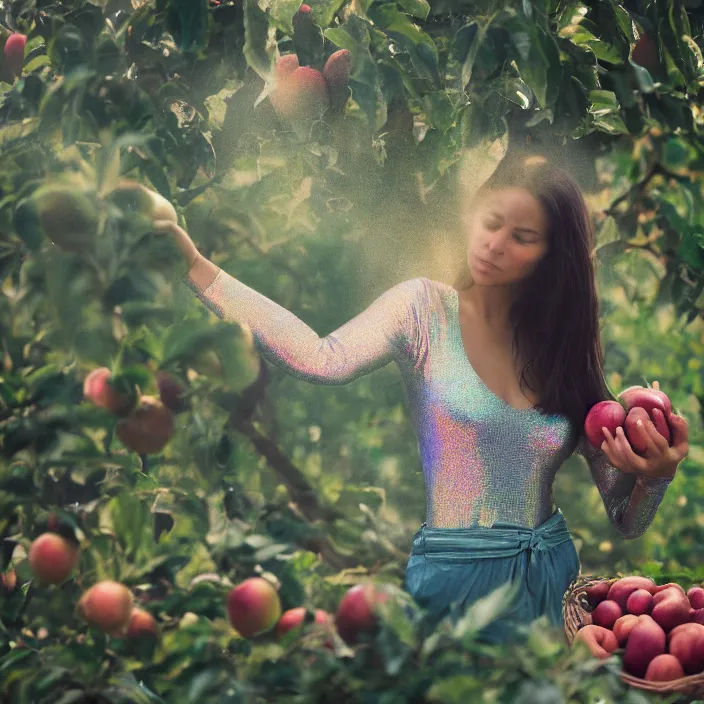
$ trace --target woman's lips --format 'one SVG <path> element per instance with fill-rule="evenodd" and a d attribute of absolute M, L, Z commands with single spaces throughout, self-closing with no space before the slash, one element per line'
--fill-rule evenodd
<path fill-rule="evenodd" d="M 487 261 L 480 258 L 477 258 L 478 262 L 485 265 L 486 266 L 499 270 L 499 267 L 492 263 Z"/>

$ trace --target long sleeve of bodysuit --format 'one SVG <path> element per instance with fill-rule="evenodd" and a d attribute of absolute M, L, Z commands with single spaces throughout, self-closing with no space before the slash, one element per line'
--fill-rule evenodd
<path fill-rule="evenodd" d="M 598 489 L 610 520 L 621 535 L 628 539 L 639 538 L 651 524 L 672 478 L 654 478 L 623 472 L 610 464 L 607 455 L 600 449 L 593 447 L 582 433 L 575 453 L 583 456 L 587 462 L 594 481 Z"/>
<path fill-rule="evenodd" d="M 256 347 L 265 359 L 301 380 L 324 385 L 340 385 L 348 383 L 395 360 L 415 359 L 418 336 L 417 309 L 414 303 L 421 280 L 413 279 L 397 284 L 375 299 L 368 308 L 327 336 L 321 337 L 291 312 L 228 274 L 220 270 L 212 283 L 201 291 L 187 276 L 184 281 L 204 304 L 220 318 L 229 321 L 246 324 L 252 331 Z"/>

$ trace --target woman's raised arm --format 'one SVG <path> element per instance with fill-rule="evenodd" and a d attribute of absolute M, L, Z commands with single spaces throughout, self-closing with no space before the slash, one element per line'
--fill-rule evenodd
<path fill-rule="evenodd" d="M 198 254 L 187 234 L 177 226 L 171 226 L 178 244 L 192 266 L 185 281 L 203 303 L 221 319 L 246 324 L 252 331 L 257 349 L 268 360 L 297 378 L 312 383 L 331 385 L 345 384 L 392 362 L 416 360 L 419 347 L 418 300 L 424 283 L 422 278 L 411 279 L 395 285 L 375 299 L 368 308 L 327 336 L 321 337 L 305 323 L 288 310 L 231 276 Z"/>

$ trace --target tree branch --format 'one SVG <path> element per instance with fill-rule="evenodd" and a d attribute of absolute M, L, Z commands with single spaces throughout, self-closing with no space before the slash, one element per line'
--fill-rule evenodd
<path fill-rule="evenodd" d="M 231 419 L 231 427 L 246 436 L 253 444 L 256 450 L 264 457 L 275 472 L 287 486 L 293 499 L 306 519 L 310 521 L 320 520 L 331 521 L 344 517 L 339 511 L 321 505 L 316 492 L 304 475 L 275 444 L 272 440 L 256 429 L 250 420 L 241 418 Z"/>
<path fill-rule="evenodd" d="M 339 511 L 322 505 L 318 499 L 317 494 L 303 474 L 276 445 L 271 439 L 257 430 L 249 419 L 231 417 L 230 426 L 248 438 L 253 444 L 255 448 L 268 462 L 270 466 L 286 485 L 296 505 L 295 507 L 307 521 L 312 522 L 321 520 L 327 522 L 344 517 Z M 303 547 L 318 554 L 330 565 L 337 570 L 358 566 L 360 561 L 354 556 L 342 555 L 336 550 L 327 537 L 311 537 L 301 542 Z"/>

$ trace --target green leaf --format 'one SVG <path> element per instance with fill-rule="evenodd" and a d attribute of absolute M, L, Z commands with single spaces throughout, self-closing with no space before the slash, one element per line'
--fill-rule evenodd
<path fill-rule="evenodd" d="M 471 23 L 476 27 L 476 31 L 470 45 L 469 50 L 462 66 L 461 75 L 462 85 L 465 89 L 471 79 L 473 66 L 479 50 L 485 39 L 487 30 L 491 21 L 491 19 L 485 23 Z"/>
<path fill-rule="evenodd" d="M 514 600 L 520 592 L 521 585 L 517 580 L 502 585 L 484 597 L 474 602 L 465 612 L 454 628 L 454 632 L 457 638 L 471 641 L 478 632 L 496 620 L 512 608 Z"/>
<path fill-rule="evenodd" d="M 324 36 L 330 41 L 338 47 L 342 49 L 346 49 L 353 52 L 358 46 L 357 40 L 343 27 L 338 27 L 336 28 L 331 28 L 324 31 Z"/>
<path fill-rule="evenodd" d="M 152 523 L 150 510 L 142 500 L 133 494 L 123 493 L 109 501 L 106 506 L 114 530 L 125 552 L 126 557 L 131 561 L 135 559 L 138 552 L 145 542 L 151 542 L 153 547 L 153 542 L 150 538 L 152 534 Z"/>
<path fill-rule="evenodd" d="M 614 64 L 622 64 L 623 60 L 617 48 L 601 40 L 596 37 L 584 27 L 577 27 L 569 38 L 571 42 L 578 46 L 589 49 L 598 58 Z"/>
<path fill-rule="evenodd" d="M 271 62 L 266 49 L 269 35 L 269 25 L 266 13 L 261 10 L 256 0 L 244 0 L 244 14 L 245 42 L 243 52 L 249 66 L 263 79 L 267 79 L 269 75 Z"/>
<path fill-rule="evenodd" d="M 63 695 L 57 700 L 56 700 L 55 704 L 75 704 L 81 702 L 85 700 L 86 694 L 84 690 L 76 689 L 72 689 L 63 693 Z"/>
<path fill-rule="evenodd" d="M 549 41 L 538 27 L 521 16 L 512 18 L 506 23 L 506 27 L 510 34 L 512 43 L 516 50 L 516 62 L 521 78 L 532 90 L 541 109 L 545 109 L 547 105 L 546 100 L 548 85 L 548 74 L 550 67 L 548 56 L 549 51 L 546 46 L 546 42 Z"/>
<path fill-rule="evenodd" d="M 50 64 L 50 60 L 47 54 L 44 54 L 37 56 L 27 63 L 23 68 L 23 73 L 30 73 L 46 65 Z"/>
<path fill-rule="evenodd" d="M 629 13 L 622 5 L 615 0 L 609 0 L 609 4 L 614 12 L 618 26 L 621 30 L 623 34 L 630 43 L 634 42 L 635 38 L 633 30 L 633 22 Z"/>
<path fill-rule="evenodd" d="M 399 6 L 407 13 L 425 20 L 430 12 L 430 4 L 425 0 L 397 0 Z"/>
<path fill-rule="evenodd" d="M 180 50 L 188 53 L 205 48 L 208 43 L 208 0 L 169 0 L 166 16 L 166 24 Z"/>

